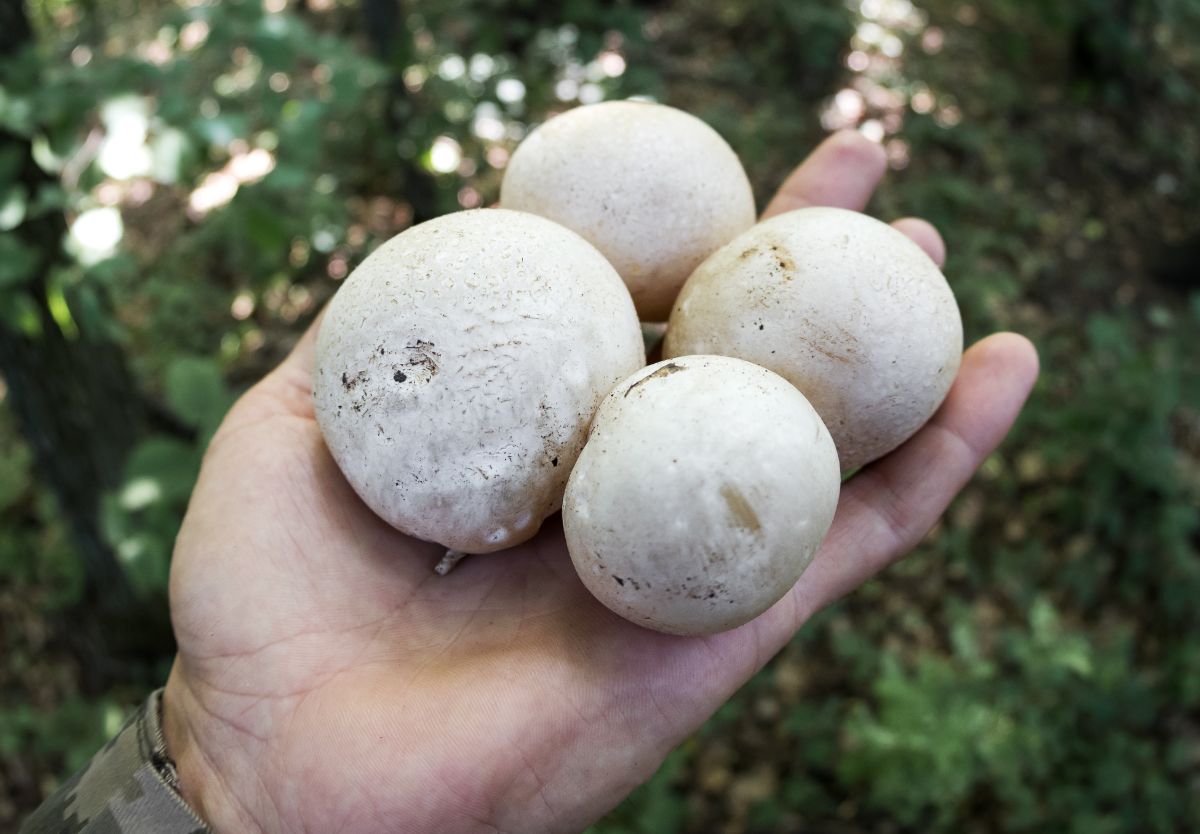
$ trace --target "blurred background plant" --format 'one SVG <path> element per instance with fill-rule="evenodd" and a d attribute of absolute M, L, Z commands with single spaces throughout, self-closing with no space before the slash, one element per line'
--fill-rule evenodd
<path fill-rule="evenodd" d="M 344 276 L 375 246 L 414 221 L 494 202 L 508 155 L 530 126 L 569 106 L 638 94 L 688 109 L 714 124 L 742 156 L 761 199 L 828 130 L 854 127 L 885 145 L 894 172 L 872 209 L 887 217 L 921 214 L 941 227 L 952 252 L 947 269 L 972 339 L 997 328 L 1019 329 L 1039 343 L 1045 376 L 1019 427 L 915 555 L 818 619 L 595 832 L 1181 832 L 1200 821 L 1200 331 L 1200 26 L 1200 0 L 834 0 L 569 0 L 267 0 L 256 2 L 33 0 L 0 5 L 0 822 L 8 831 L 117 727 L 127 711 L 165 677 L 172 650 L 164 598 L 170 551 L 205 442 L 234 396 L 276 363 Z"/>

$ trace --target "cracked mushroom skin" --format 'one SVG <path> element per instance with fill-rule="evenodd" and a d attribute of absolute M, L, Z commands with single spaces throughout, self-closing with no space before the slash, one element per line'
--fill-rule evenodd
<path fill-rule="evenodd" d="M 598 409 L 587 443 L 571 474 L 563 504 L 563 528 L 574 567 L 589 591 L 610 610 L 643 627 L 679 635 L 709 634 L 731 629 L 752 620 L 781 598 L 806 569 L 832 522 L 840 490 L 839 462 L 829 432 L 803 395 L 778 375 L 743 360 L 717 356 L 688 356 L 656 363 L 620 383 Z"/>
<path fill-rule="evenodd" d="M 864 214 L 835 208 L 810 208 L 784 213 L 759 224 L 710 256 L 691 276 L 678 297 L 665 338 L 663 356 L 714 353 L 742 358 L 775 371 L 802 391 L 822 417 L 834 438 L 844 471 L 853 470 L 892 451 L 925 424 L 944 400 L 957 373 L 963 349 L 962 322 L 955 298 L 943 274 L 921 248 L 896 229 Z"/>
<path fill-rule="evenodd" d="M 698 118 L 668 106 L 644 102 L 614 101 L 574 108 L 537 127 L 518 147 L 507 165 L 502 184 L 500 205 L 541 215 L 573 229 L 595 245 L 626 281 L 642 320 L 665 322 L 681 285 L 704 258 L 753 224 L 756 216 L 752 188 L 735 153 L 716 131 Z"/>
<path fill-rule="evenodd" d="M 620 277 L 593 247 L 573 232 L 534 215 L 495 208 L 455 213 L 416 226 L 387 241 L 354 271 L 330 303 L 317 337 L 314 394 L 316 416 L 329 450 L 354 490 L 375 513 L 402 532 L 467 553 L 487 553 L 512 546 L 533 537 L 546 517 L 559 509 L 568 474 L 582 446 L 595 409 L 614 384 L 645 363 L 643 342 L 634 307 Z"/>

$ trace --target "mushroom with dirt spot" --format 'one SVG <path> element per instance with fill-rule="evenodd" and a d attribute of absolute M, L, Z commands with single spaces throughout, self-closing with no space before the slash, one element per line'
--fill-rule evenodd
<path fill-rule="evenodd" d="M 528 540 L 560 505 L 569 471 L 583 445 L 592 413 L 613 385 L 645 363 L 640 327 L 629 294 L 615 271 L 593 247 L 575 233 L 535 215 L 488 208 L 453 214 L 408 229 L 376 250 L 349 277 L 330 304 L 318 335 L 314 395 L 316 416 L 329 449 L 352 487 L 374 512 L 401 531 L 467 553 L 492 552 Z"/>
<path fill-rule="evenodd" d="M 802 391 L 822 417 L 836 443 L 843 468 L 851 471 L 893 450 L 925 424 L 944 399 L 957 372 L 963 348 L 962 322 L 954 296 L 942 272 L 915 243 L 891 226 L 863 214 L 835 208 L 808 208 L 782 214 L 759 224 L 710 256 L 688 279 L 673 309 L 664 344 L 664 357 L 709 352 L 741 358 L 774 370 Z"/>
<path fill-rule="evenodd" d="M 829 432 L 802 394 L 777 374 L 742 360 L 718 356 L 686 356 L 654 364 L 620 383 L 598 408 L 587 443 L 571 474 L 563 504 L 563 526 L 572 561 L 582 581 L 598 600 L 624 618 L 656 630 L 683 635 L 707 634 L 730 629 L 755 618 L 783 596 L 806 568 L 832 522 L 840 487 L 838 458 Z"/>

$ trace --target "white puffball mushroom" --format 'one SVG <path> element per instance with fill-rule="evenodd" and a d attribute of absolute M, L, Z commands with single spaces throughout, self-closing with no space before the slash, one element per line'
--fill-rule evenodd
<path fill-rule="evenodd" d="M 656 363 L 620 383 L 598 408 L 587 443 L 571 474 L 563 504 L 563 527 L 576 572 L 593 595 L 616 614 L 651 629 L 681 635 L 713 634 L 749 622 L 779 600 L 793 585 L 810 562 L 833 520 L 840 489 L 839 465 L 833 442 L 820 418 L 802 394 L 778 375 L 748 362 L 722 356 L 688 356 Z"/>
<path fill-rule="evenodd" d="M 616 272 L 592 246 L 570 230 L 533 215 L 496 208 L 455 213 L 416 226 L 389 240 L 356 268 L 330 303 L 317 338 L 314 395 L 316 416 L 330 451 L 354 490 L 376 514 L 403 532 L 467 553 L 491 552 L 526 541 L 561 504 L 565 484 L 596 408 L 615 383 L 646 363 L 640 327 L 628 293 Z"/>
<path fill-rule="evenodd" d="M 853 470 L 895 449 L 929 420 L 946 396 L 959 367 L 963 346 L 962 322 L 954 296 L 943 274 L 922 249 L 895 228 L 861 213 L 832 208 L 808 208 L 782 214 L 761 223 L 713 254 L 693 273 L 678 297 L 665 340 L 663 356 L 714 353 L 738 357 L 774 370 L 801 390 L 820 414 L 836 442 L 843 470 Z"/>
<path fill-rule="evenodd" d="M 751 185 L 735 153 L 717 132 L 697 117 L 664 105 L 643 102 L 613 101 L 575 108 L 553 118 L 533 131 L 516 149 L 506 167 L 501 190 L 501 206 L 539 214 L 571 228 L 593 243 L 618 271 L 629 288 L 642 320 L 665 321 L 681 285 L 706 256 L 754 224 L 756 213 Z"/>

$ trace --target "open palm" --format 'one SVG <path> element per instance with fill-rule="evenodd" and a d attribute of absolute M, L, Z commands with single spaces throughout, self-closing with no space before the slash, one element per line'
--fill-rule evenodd
<path fill-rule="evenodd" d="M 167 688 L 164 716 L 169 748 L 178 761 L 185 795 L 218 832 L 578 832 L 655 771 L 669 750 L 699 725 L 786 642 L 809 616 L 913 547 L 1011 425 L 1036 376 L 1036 357 L 1027 341 L 1009 334 L 993 336 L 969 350 L 949 398 L 932 422 L 906 445 L 846 483 L 831 534 L 796 587 L 765 615 L 735 631 L 704 638 L 680 638 L 649 632 L 616 617 L 591 598 L 573 572 L 556 518 L 533 541 L 507 552 L 471 558 L 445 578 L 432 573 L 442 550 L 398 533 L 376 518 L 352 492 L 325 449 L 311 407 L 312 331 L 287 361 L 239 401 L 212 442 L 176 548 L 170 593 L 179 654 Z M 833 137 L 787 180 L 768 213 L 814 204 L 862 209 L 884 170 L 880 149 L 851 134 Z M 918 220 L 899 224 L 938 261 L 944 254 L 936 232 Z"/>

